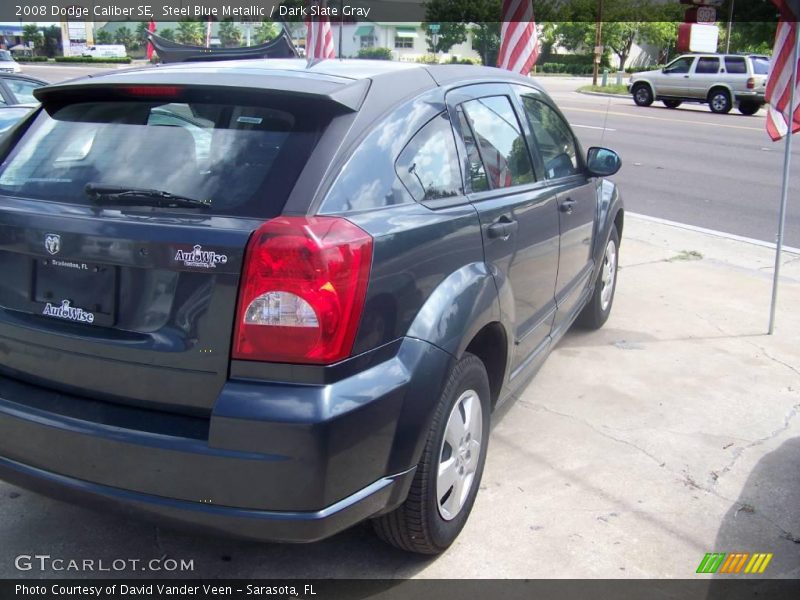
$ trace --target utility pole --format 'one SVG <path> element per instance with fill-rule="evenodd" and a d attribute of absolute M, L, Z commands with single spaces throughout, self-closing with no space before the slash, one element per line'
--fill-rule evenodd
<path fill-rule="evenodd" d="M 726 54 L 730 54 L 730 47 L 732 28 L 733 16 L 734 10 L 735 0 L 730 0 L 731 4 L 730 7 L 728 23 L 726 41 Z"/>
<path fill-rule="evenodd" d="M 598 86 L 598 79 L 599 69 L 602 53 L 602 24 L 603 4 L 603 0 L 597 0 L 597 14 L 596 29 L 593 72 L 593 86 Z"/>

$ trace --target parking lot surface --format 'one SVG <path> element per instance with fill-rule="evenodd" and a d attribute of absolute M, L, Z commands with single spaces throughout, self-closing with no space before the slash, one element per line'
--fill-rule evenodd
<path fill-rule="evenodd" d="M 289 546 L 200 537 L 60 503 L 0 482 L 0 577 L 197 577 L 310 578 L 314 577 L 429 578 L 619 578 L 658 577 L 691 578 L 706 552 L 769 552 L 775 554 L 764 576 L 800 578 L 800 416 L 800 312 L 800 255 L 785 254 L 777 335 L 766 336 L 773 253 L 769 248 L 628 216 L 621 249 L 621 270 L 614 311 L 604 329 L 593 333 L 573 331 L 562 340 L 529 386 L 494 415 L 487 465 L 475 510 L 452 549 L 436 559 L 409 555 L 381 544 L 365 524 L 318 544 Z M 103 561 L 170 558 L 192 562 L 194 570 L 181 572 L 141 571 L 141 567 L 99 572 L 16 569 L 17 556 L 37 554 L 66 559 Z"/>

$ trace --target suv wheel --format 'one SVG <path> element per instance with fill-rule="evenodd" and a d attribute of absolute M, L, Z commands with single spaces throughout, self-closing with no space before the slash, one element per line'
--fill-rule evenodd
<path fill-rule="evenodd" d="M 663 103 L 667 108 L 672 109 L 678 108 L 682 103 L 682 101 L 681 100 L 671 99 L 666 99 L 662 101 L 664 102 Z"/>
<path fill-rule="evenodd" d="M 647 107 L 653 104 L 654 98 L 649 86 L 643 83 L 639 83 L 633 87 L 632 91 L 634 102 L 639 106 Z"/>
<path fill-rule="evenodd" d="M 756 114 L 760 109 L 762 105 L 757 102 L 741 102 L 738 109 L 740 113 L 746 116 L 750 116 Z"/>
<path fill-rule="evenodd" d="M 595 284 L 594 292 L 589 301 L 580 314 L 577 320 L 579 326 L 588 329 L 598 329 L 604 325 L 610 314 L 613 303 L 617 279 L 617 273 L 619 246 L 619 237 L 616 227 L 613 226 L 607 242 L 603 258 L 603 262 Z"/>
<path fill-rule="evenodd" d="M 730 95 L 727 90 L 719 89 L 711 91 L 708 98 L 708 101 L 711 111 L 718 114 L 726 114 L 730 112 L 732 108 L 732 103 Z"/>
<path fill-rule="evenodd" d="M 485 462 L 489 432 L 490 396 L 488 377 L 483 362 L 467 352 L 452 370 L 439 401 L 421 460 L 419 464 L 406 501 L 394 511 L 373 520 L 374 529 L 381 539 L 403 550 L 425 554 L 437 554 L 447 549 L 459 534 L 471 511 L 479 486 Z"/>

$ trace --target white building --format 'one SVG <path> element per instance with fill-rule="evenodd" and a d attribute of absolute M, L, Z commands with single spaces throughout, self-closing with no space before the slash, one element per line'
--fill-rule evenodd
<path fill-rule="evenodd" d="M 414 61 L 425 55 L 430 55 L 425 32 L 420 22 L 360 22 L 356 23 L 346 23 L 342 26 L 341 35 L 342 57 L 356 57 L 360 49 L 381 47 L 390 49 L 395 60 L 406 61 Z M 479 55 L 472 47 L 472 36 L 471 31 L 465 43 L 454 46 L 446 53 L 439 53 L 440 62 L 449 61 L 451 56 L 461 58 L 480 59 Z M 340 36 L 339 24 L 331 23 L 335 46 L 338 52 Z"/>

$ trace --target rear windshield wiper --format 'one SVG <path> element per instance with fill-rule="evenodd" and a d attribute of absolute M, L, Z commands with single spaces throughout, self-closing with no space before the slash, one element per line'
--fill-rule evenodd
<path fill-rule="evenodd" d="M 127 205 L 150 206 L 165 208 L 198 208 L 207 209 L 211 207 L 211 200 L 201 200 L 173 194 L 165 191 L 155 189 L 139 188 L 92 183 L 88 183 L 85 187 L 85 193 L 95 204 L 112 205 Z"/>

